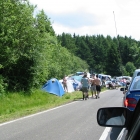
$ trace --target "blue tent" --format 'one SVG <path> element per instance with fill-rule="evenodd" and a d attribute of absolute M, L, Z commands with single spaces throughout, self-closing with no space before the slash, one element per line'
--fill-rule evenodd
<path fill-rule="evenodd" d="M 82 75 L 78 76 L 74 75 L 76 76 L 72 76 L 72 78 L 80 82 L 81 82 L 82 77 L 84 76 Z"/>
<path fill-rule="evenodd" d="M 57 79 L 53 78 L 54 79 L 51 79 L 44 85 L 42 89 L 46 91 L 47 92 L 52 93 L 50 94 L 54 94 L 58 96 L 62 96 L 65 92 L 61 84 Z"/>

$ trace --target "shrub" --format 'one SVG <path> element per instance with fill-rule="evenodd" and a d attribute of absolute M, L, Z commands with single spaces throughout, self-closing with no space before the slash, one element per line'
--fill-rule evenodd
<path fill-rule="evenodd" d="M 3 95 L 6 91 L 7 84 L 5 82 L 4 84 L 4 79 L 0 74 L 0 95 Z"/>

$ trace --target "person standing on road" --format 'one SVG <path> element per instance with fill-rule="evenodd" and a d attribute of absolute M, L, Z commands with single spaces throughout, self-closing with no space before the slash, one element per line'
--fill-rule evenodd
<path fill-rule="evenodd" d="M 101 91 L 101 81 L 98 76 L 99 75 L 96 75 L 96 79 L 94 81 L 96 85 L 96 90 L 97 94 L 96 95 L 96 99 L 101 97 L 99 95 Z"/>
<path fill-rule="evenodd" d="M 87 100 L 88 94 L 89 80 L 87 76 L 87 73 L 85 71 L 83 78 L 81 80 L 82 87 L 83 99 L 84 101 L 84 99 Z"/>
<path fill-rule="evenodd" d="M 96 85 L 95 80 L 96 78 L 94 73 L 92 76 L 91 82 L 90 80 L 91 84 L 91 89 L 92 99 L 93 97 L 93 92 L 96 97 Z"/>

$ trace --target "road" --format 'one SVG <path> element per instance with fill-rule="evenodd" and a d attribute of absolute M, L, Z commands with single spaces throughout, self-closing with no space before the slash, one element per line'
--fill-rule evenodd
<path fill-rule="evenodd" d="M 89 98 L 88 100 L 75 99 L 75 101 L 69 104 L 65 105 L 49 110 L 36 114 L 15 120 L 11 122 L 7 122 L 3 124 L 0 124 L 0 140 L 99 140 L 101 136 L 105 129 L 105 127 L 102 127 L 97 124 L 96 118 L 97 110 L 102 107 L 121 106 L 122 104 L 122 99 L 123 95 L 121 91 L 117 90 L 113 89 L 115 90 L 110 90 L 103 92 L 100 94 L 100 98 L 98 99 Z"/>

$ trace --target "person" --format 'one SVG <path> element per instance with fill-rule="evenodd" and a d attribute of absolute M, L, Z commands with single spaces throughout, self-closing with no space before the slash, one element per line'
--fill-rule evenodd
<path fill-rule="evenodd" d="M 118 89 L 119 87 L 119 85 L 116 79 L 115 84 L 115 88 Z"/>
<path fill-rule="evenodd" d="M 67 91 L 68 93 L 67 81 L 67 80 L 66 76 L 64 76 L 63 80 L 62 84 L 63 82 L 63 87 L 66 93 Z"/>
<path fill-rule="evenodd" d="M 130 85 L 130 81 L 128 81 L 126 82 L 125 91 L 124 89 L 123 94 L 125 94 L 127 92 Z"/>
<path fill-rule="evenodd" d="M 115 89 L 115 84 L 114 83 L 110 81 L 108 84 L 109 85 L 109 89 Z"/>
<path fill-rule="evenodd" d="M 121 83 L 122 81 L 122 86 L 126 86 L 126 79 L 124 78 L 122 78 Z"/>
<path fill-rule="evenodd" d="M 93 92 L 96 97 L 96 87 L 95 80 L 96 78 L 94 73 L 92 76 L 92 79 L 90 81 L 91 85 L 91 89 L 92 99 L 93 97 Z"/>
<path fill-rule="evenodd" d="M 125 123 L 125 118 L 123 113 L 121 116 L 113 117 L 109 119 L 106 123 L 106 125 L 124 125 Z"/>
<path fill-rule="evenodd" d="M 101 91 L 101 81 L 98 76 L 99 75 L 96 75 L 96 79 L 94 80 L 96 85 L 96 90 L 97 94 L 95 95 L 97 100 L 98 97 L 99 98 L 100 98 L 99 95 Z"/>
<path fill-rule="evenodd" d="M 104 76 L 102 76 L 102 81 L 101 79 L 102 83 L 102 86 L 106 87 L 105 86 L 105 81 L 106 77 Z"/>
<path fill-rule="evenodd" d="M 83 99 L 84 101 L 84 99 L 87 100 L 88 94 L 89 80 L 87 77 L 87 73 L 85 71 L 84 75 L 81 80 L 82 87 Z"/>

